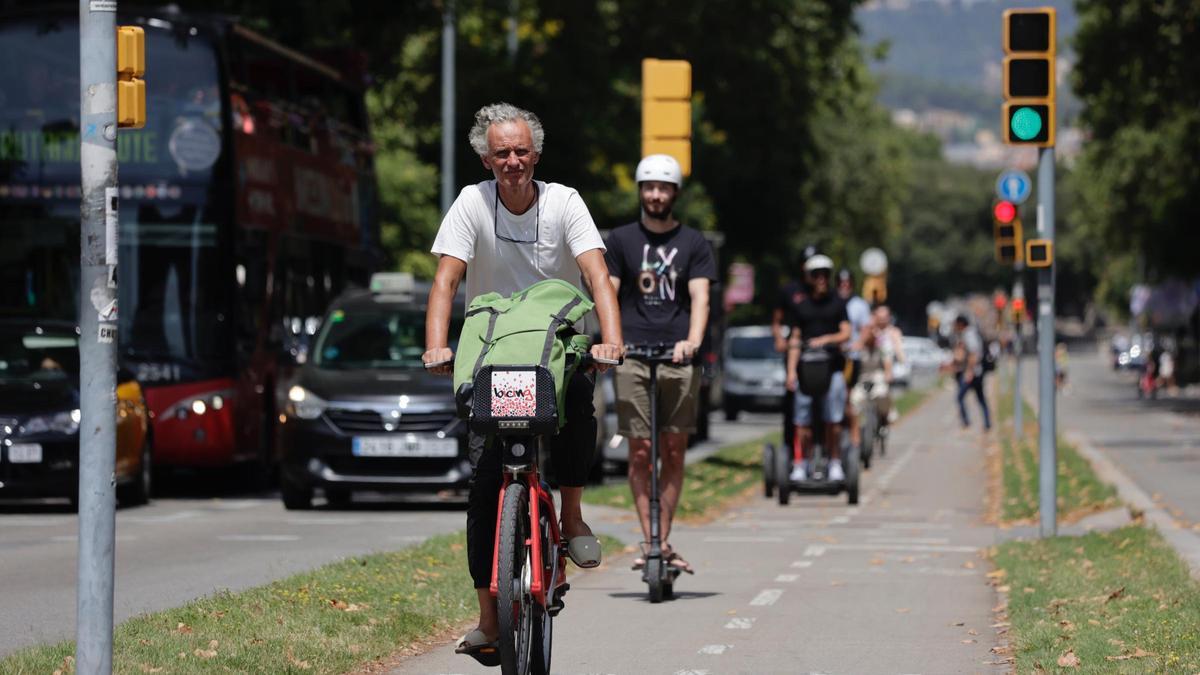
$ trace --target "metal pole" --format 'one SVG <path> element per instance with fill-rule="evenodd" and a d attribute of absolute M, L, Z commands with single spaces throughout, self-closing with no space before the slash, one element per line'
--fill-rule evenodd
<path fill-rule="evenodd" d="M 1014 329 L 1015 327 L 1014 355 L 1014 442 L 1019 442 L 1023 435 L 1023 399 L 1021 385 L 1021 362 L 1023 347 L 1023 338 L 1022 334 L 1023 316 L 1014 314 Z M 1016 278 L 1013 289 L 1013 298 L 1024 300 L 1024 290 L 1022 276 L 1024 265 L 1019 262 L 1015 265 Z"/>
<path fill-rule="evenodd" d="M 442 214 L 447 213 L 454 199 L 455 169 L 454 144 L 455 74 L 455 7 L 454 0 L 445 0 L 443 19 L 442 46 L 442 122 L 441 193 L 440 197 Z"/>
<path fill-rule="evenodd" d="M 509 10 L 508 29 L 506 43 L 507 55 L 510 67 L 515 65 L 518 48 L 518 44 L 519 0 L 509 0 Z"/>
<path fill-rule="evenodd" d="M 112 659 L 115 522 L 116 380 L 117 261 L 116 50 L 115 2 L 80 1 L 81 208 L 80 403 L 78 514 L 79 518 L 76 648 L 76 672 L 89 675 L 112 673 Z"/>
<path fill-rule="evenodd" d="M 1038 329 L 1039 373 L 1039 469 L 1040 533 L 1043 538 L 1056 535 L 1056 394 L 1054 352 L 1055 348 L 1054 307 L 1055 283 L 1054 265 L 1038 269 Z M 1047 146 L 1039 151 L 1037 229 L 1040 237 L 1053 241 L 1055 232 L 1055 149 Z"/>

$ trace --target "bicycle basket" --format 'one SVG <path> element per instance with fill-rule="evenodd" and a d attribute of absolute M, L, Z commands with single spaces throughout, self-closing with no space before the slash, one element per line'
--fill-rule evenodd
<path fill-rule="evenodd" d="M 559 420 L 555 382 L 549 369 L 535 365 L 488 365 L 479 369 L 475 377 L 470 425 L 471 430 L 479 434 L 553 435 L 558 432 Z"/>
<path fill-rule="evenodd" d="M 833 371 L 833 356 L 825 350 L 809 350 L 801 353 L 798 369 L 799 388 L 802 393 L 811 397 L 823 396 L 828 392 Z"/>

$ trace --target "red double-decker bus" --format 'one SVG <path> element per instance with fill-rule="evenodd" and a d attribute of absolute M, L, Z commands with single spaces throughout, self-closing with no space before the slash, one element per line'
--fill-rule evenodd
<path fill-rule="evenodd" d="M 118 137 L 120 201 L 119 276 L 119 361 L 142 382 L 153 417 L 154 460 L 161 466 L 224 466 L 249 460 L 268 465 L 274 460 L 275 383 L 286 341 L 348 284 L 364 285 L 380 261 L 373 162 L 361 78 L 346 67 L 336 68 L 270 41 L 226 18 L 165 12 L 121 14 L 119 24 L 142 25 L 146 31 L 148 122 L 143 130 L 121 130 Z M 75 318 L 79 310 L 79 46 L 77 4 L 59 13 L 45 10 L 0 16 L 0 315 Z"/>

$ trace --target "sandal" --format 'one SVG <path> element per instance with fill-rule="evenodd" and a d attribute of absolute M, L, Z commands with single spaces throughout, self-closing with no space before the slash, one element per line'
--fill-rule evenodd
<path fill-rule="evenodd" d="M 676 552 L 669 544 L 664 547 L 664 559 L 667 565 L 673 567 L 682 572 L 692 575 L 695 573 L 690 564 Z"/>
<path fill-rule="evenodd" d="M 646 558 L 649 554 L 649 547 L 651 545 L 647 542 L 643 542 L 640 544 L 641 550 L 641 555 L 634 559 L 631 569 L 635 571 L 644 569 L 646 562 Z"/>
<path fill-rule="evenodd" d="M 601 545 L 597 537 L 590 535 L 581 535 L 569 539 L 567 550 L 568 556 L 579 568 L 588 569 L 598 567 L 601 562 Z"/>
<path fill-rule="evenodd" d="M 462 654 L 470 656 L 486 667 L 495 667 L 500 665 L 500 656 L 498 648 L 498 640 L 488 641 L 486 636 L 480 629 L 475 629 L 461 638 L 455 650 L 455 654 Z"/>

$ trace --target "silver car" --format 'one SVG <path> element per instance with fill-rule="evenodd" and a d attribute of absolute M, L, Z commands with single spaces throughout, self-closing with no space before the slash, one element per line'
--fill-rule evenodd
<path fill-rule="evenodd" d="M 723 407 L 726 421 L 735 421 L 741 411 L 780 411 L 786 389 L 786 378 L 784 356 L 776 351 L 770 326 L 731 327 L 726 333 L 723 358 L 724 375 L 722 389 Z"/>

